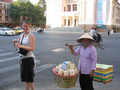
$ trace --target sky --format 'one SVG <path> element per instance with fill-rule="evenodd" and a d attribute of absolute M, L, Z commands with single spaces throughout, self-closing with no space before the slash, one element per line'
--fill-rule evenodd
<path fill-rule="evenodd" d="M 120 0 L 117 1 L 120 3 Z"/>
<path fill-rule="evenodd" d="M 30 0 L 34 5 L 36 3 L 40 0 Z"/>
<path fill-rule="evenodd" d="M 32 4 L 33 3 L 34 4 L 38 2 L 40 0 L 30 0 Z M 13 0 L 15 1 L 17 0 Z"/>

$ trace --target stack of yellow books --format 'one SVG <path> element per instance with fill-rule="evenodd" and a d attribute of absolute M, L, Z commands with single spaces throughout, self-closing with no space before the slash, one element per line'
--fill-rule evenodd
<path fill-rule="evenodd" d="M 113 75 L 113 65 L 97 64 L 96 65 L 96 69 L 94 75 L 94 80 L 99 81 L 104 83 L 108 83 L 108 82 L 112 81 Z"/>

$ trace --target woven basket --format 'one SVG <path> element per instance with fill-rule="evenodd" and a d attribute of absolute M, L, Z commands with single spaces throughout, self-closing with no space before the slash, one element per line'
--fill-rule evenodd
<path fill-rule="evenodd" d="M 52 68 L 54 69 L 52 70 L 54 74 L 56 83 L 57 83 L 57 86 L 61 88 L 71 88 L 75 87 L 76 82 L 78 77 L 78 73 L 77 73 L 73 76 L 68 76 L 58 75 L 57 71 L 56 73 L 56 68 Z"/>

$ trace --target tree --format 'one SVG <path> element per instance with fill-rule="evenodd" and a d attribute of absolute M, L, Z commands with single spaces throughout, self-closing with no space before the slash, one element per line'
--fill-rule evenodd
<path fill-rule="evenodd" d="M 11 17 L 13 22 L 18 23 L 19 23 L 20 19 L 20 11 L 19 13 L 20 9 L 20 4 L 17 2 L 12 3 L 9 7 L 9 13 Z"/>
<path fill-rule="evenodd" d="M 34 5 L 30 2 L 29 1 L 25 2 L 21 2 L 18 1 L 14 2 L 12 4 L 11 3 L 9 7 L 10 15 L 14 23 L 19 23 L 19 24 L 23 22 L 24 20 L 30 23 L 39 25 L 40 24 L 45 24 L 46 23 L 46 19 L 44 15 L 45 9 L 45 7 L 40 7 L 40 5 L 38 4 Z"/>
<path fill-rule="evenodd" d="M 46 24 L 46 18 L 45 14 L 46 8 L 46 4 L 45 0 L 39 0 L 38 5 L 37 3 L 37 7 L 40 7 L 41 9 L 41 15 L 42 15 L 41 19 L 41 23 Z"/>

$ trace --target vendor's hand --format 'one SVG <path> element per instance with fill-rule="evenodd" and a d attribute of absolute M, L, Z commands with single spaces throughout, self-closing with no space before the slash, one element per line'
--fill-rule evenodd
<path fill-rule="evenodd" d="M 95 70 L 92 70 L 90 74 L 91 77 L 95 76 L 94 75 Z"/>
<path fill-rule="evenodd" d="M 70 45 L 66 44 L 66 47 L 67 45 L 70 50 L 73 56 L 75 53 L 75 52 L 73 48 L 73 45 Z"/>
<path fill-rule="evenodd" d="M 73 48 L 73 45 L 68 45 L 69 48 Z"/>
<path fill-rule="evenodd" d="M 73 48 L 73 45 L 66 44 L 64 45 L 70 47 L 68 48 Z"/>

